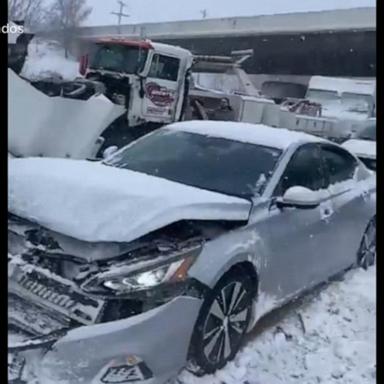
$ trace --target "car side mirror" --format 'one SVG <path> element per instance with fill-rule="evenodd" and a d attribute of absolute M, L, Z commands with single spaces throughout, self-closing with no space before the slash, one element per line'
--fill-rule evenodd
<path fill-rule="evenodd" d="M 103 159 L 105 159 L 109 157 L 114 154 L 114 153 L 118 151 L 118 147 L 116 146 L 111 146 L 107 148 L 103 151 Z"/>
<path fill-rule="evenodd" d="M 321 204 L 322 198 L 318 192 L 309 189 L 304 187 L 298 186 L 292 186 L 284 193 L 283 197 L 277 199 L 276 203 L 279 208 L 289 207 L 293 207 L 303 209 L 311 209 L 315 208 Z"/>

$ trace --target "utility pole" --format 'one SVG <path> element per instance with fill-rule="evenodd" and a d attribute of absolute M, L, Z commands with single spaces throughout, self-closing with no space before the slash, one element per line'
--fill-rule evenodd
<path fill-rule="evenodd" d="M 119 12 L 112 12 L 110 13 L 118 17 L 118 33 L 120 36 L 121 32 L 121 22 L 123 17 L 127 17 L 126 18 L 130 17 L 130 15 L 124 13 L 123 11 L 126 6 L 127 8 L 127 5 L 121 0 L 117 0 L 117 2 L 119 5 Z"/>

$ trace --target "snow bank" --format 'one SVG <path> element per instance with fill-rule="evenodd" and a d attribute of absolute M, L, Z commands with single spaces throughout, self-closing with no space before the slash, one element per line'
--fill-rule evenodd
<path fill-rule="evenodd" d="M 73 57 L 65 58 L 65 54 L 63 49 L 57 42 L 42 40 L 35 37 L 31 42 L 28 48 L 28 55 L 22 71 L 21 75 L 29 79 L 35 79 L 45 77 L 49 77 L 53 75 L 59 75 L 65 80 L 72 80 L 79 76 L 79 64 Z"/>
<path fill-rule="evenodd" d="M 178 384 L 295 384 L 299 383 L 312 384 L 376 384 L 376 268 L 374 267 L 367 271 L 355 270 L 347 273 L 344 280 L 332 284 L 318 296 L 294 311 L 275 327 L 267 330 L 246 345 L 236 359 L 214 375 L 210 375 L 199 378 L 184 370 L 177 380 Z"/>

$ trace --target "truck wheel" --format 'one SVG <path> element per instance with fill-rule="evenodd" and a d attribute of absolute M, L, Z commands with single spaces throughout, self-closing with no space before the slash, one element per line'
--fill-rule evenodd
<path fill-rule="evenodd" d="M 198 375 L 208 373 L 212 373 L 226 365 L 226 363 L 234 358 L 241 346 L 248 328 L 250 322 L 255 288 L 252 278 L 241 270 L 234 269 L 222 277 L 215 287 L 208 293 L 202 305 L 198 319 L 196 323 L 191 345 L 191 363 L 198 369 L 194 369 L 194 373 Z"/>

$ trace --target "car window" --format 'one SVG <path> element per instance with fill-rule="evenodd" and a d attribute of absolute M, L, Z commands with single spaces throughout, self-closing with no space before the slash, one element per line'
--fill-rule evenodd
<path fill-rule="evenodd" d="M 317 145 L 306 145 L 298 149 L 289 162 L 283 175 L 274 193 L 275 196 L 282 196 L 290 187 L 297 186 L 305 187 L 315 191 L 324 188 L 325 184 L 325 178 L 319 151 Z"/>
<path fill-rule="evenodd" d="M 180 61 L 179 59 L 167 56 L 155 54 L 153 57 L 149 73 L 149 77 L 155 78 L 172 81 L 177 81 L 179 69 Z"/>
<path fill-rule="evenodd" d="M 357 162 L 355 158 L 347 152 L 340 148 L 336 147 L 322 147 L 321 152 L 324 160 L 326 172 L 328 177 L 327 184 L 330 185 L 345 181 L 349 179 L 353 178 L 357 166 Z"/>

